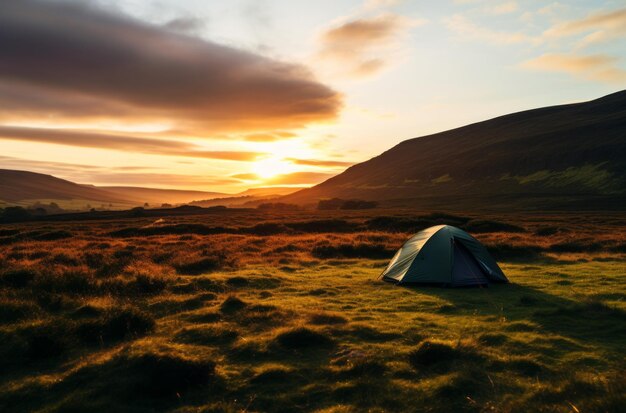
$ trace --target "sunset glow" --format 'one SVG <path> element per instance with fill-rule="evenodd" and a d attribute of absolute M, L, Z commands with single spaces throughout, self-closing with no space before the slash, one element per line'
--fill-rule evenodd
<path fill-rule="evenodd" d="M 526 108 L 573 102 L 606 94 L 626 85 L 625 41 L 626 11 L 620 1 L 546 3 L 541 1 L 503 2 L 488 0 L 452 0 L 444 2 L 352 0 L 316 3 L 269 0 L 252 13 L 248 1 L 206 2 L 187 0 L 176 2 L 130 1 L 98 2 L 24 0 L 17 2 L 2 2 L 0 16 L 0 45 L 5 63 L 0 70 L 0 112 L 1 167 L 29 170 L 83 183 L 199 189 L 234 193 L 255 186 L 275 184 L 309 186 L 322 181 L 405 140 Z"/>
<path fill-rule="evenodd" d="M 293 163 L 285 161 L 279 158 L 268 158 L 263 160 L 255 162 L 252 167 L 253 172 L 261 178 L 265 179 L 272 178 L 276 176 L 293 172 L 297 169 Z"/>

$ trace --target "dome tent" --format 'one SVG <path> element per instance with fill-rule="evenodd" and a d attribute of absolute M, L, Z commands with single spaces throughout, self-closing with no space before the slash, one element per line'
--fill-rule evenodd
<path fill-rule="evenodd" d="M 507 278 L 483 245 L 473 237 L 461 229 L 446 225 L 439 225 L 424 230 L 411 237 L 397 252 L 381 275 L 384 280 L 402 284 L 436 284 L 453 287 L 486 285 L 490 283 L 508 283 Z"/>

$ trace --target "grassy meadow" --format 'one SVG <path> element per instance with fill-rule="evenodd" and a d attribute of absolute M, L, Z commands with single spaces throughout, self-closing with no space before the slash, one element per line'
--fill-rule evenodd
<path fill-rule="evenodd" d="M 448 214 L 399 210 L 337 211 L 265 211 L 261 210 L 216 210 L 213 214 L 89 221 L 21 223 L 0 226 L 0 411 L 7 412 L 152 412 L 294 412 L 620 412 L 626 405 L 626 218 L 621 214 Z M 394 253 L 412 233 L 441 222 L 462 227 L 487 245 L 512 284 L 473 289 L 399 287 L 376 279 Z"/>

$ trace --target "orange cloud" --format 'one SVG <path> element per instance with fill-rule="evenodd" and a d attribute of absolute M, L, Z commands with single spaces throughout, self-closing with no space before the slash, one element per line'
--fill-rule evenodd
<path fill-rule="evenodd" d="M 278 131 L 280 132 L 262 133 L 256 133 L 245 135 L 244 138 L 246 141 L 257 142 L 272 142 L 289 138 L 296 137 L 294 133 Z"/>
<path fill-rule="evenodd" d="M 350 166 L 354 164 L 354 162 L 337 161 L 329 160 L 311 160 L 290 158 L 287 160 L 295 164 L 300 165 L 312 166 L 329 167 L 346 167 Z"/>
<path fill-rule="evenodd" d="M 624 84 L 626 81 L 626 70 L 620 68 L 616 66 L 617 59 L 613 57 L 605 55 L 590 55 L 582 56 L 571 54 L 545 54 L 525 62 L 522 66 L 531 69 L 567 73 L 582 78 L 610 83 Z"/>
<path fill-rule="evenodd" d="M 6 126 L 0 126 L 0 139 L 48 143 L 93 148 L 121 150 L 168 156 L 176 156 L 239 161 L 252 161 L 266 154 L 258 152 L 234 151 L 210 151 L 202 150 L 197 146 L 184 142 L 171 140 L 99 133 L 68 130 Z"/>
<path fill-rule="evenodd" d="M 622 37 L 626 35 L 626 8 L 606 12 L 592 14 L 584 18 L 576 20 L 564 22 L 556 25 L 545 32 L 544 36 L 548 38 L 553 37 L 562 37 L 571 36 L 583 33 L 588 33 L 579 44 L 579 47 L 584 47 L 596 43 L 603 42 L 617 38 Z"/>
<path fill-rule="evenodd" d="M 295 172 L 288 174 L 280 175 L 270 179 L 265 179 L 264 182 L 269 185 L 307 185 L 316 184 L 324 181 L 330 178 L 335 175 L 333 174 L 314 172 Z"/>
<path fill-rule="evenodd" d="M 387 66 L 389 55 L 397 49 L 398 41 L 407 31 L 411 27 L 424 23 L 423 20 L 410 19 L 394 14 L 383 14 L 376 17 L 368 18 L 357 18 L 327 30 L 321 35 L 319 56 L 322 60 L 333 64 L 346 74 L 359 77 L 375 74 Z"/>
<path fill-rule="evenodd" d="M 0 68 L 0 120 L 31 119 L 42 118 L 64 120 L 114 119 L 129 122 L 133 121 L 150 122 L 167 120 L 176 129 L 193 131 L 196 136 L 222 130 L 268 129 L 276 126 L 299 127 L 311 122 L 335 118 L 341 106 L 341 95 L 317 81 L 305 67 L 268 58 L 180 33 L 193 27 L 195 23 L 182 21 L 171 22 L 165 27 L 148 24 L 124 15 L 99 8 L 92 3 L 21 0 L 12 2 L 3 2 L 0 17 L 0 49 L 3 53 Z"/>
<path fill-rule="evenodd" d="M 509 32 L 497 31 L 477 25 L 462 14 L 456 14 L 444 19 L 443 22 L 446 27 L 460 36 L 464 39 L 476 39 L 488 42 L 494 44 L 500 44 L 535 43 L 539 40 L 518 32 Z"/>
<path fill-rule="evenodd" d="M 236 179 L 243 180 L 257 180 L 259 179 L 258 175 L 257 175 L 253 173 L 240 173 L 242 174 L 237 174 L 231 175 L 231 177 Z"/>

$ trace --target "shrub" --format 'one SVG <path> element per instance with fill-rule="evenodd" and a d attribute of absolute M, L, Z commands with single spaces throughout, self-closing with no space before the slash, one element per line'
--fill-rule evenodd
<path fill-rule="evenodd" d="M 335 210 L 339 209 L 344 202 L 344 200 L 338 198 L 334 198 L 332 199 L 324 200 L 320 200 L 318 203 L 317 209 L 320 210 Z"/>
<path fill-rule="evenodd" d="M 0 217 L 0 222 L 10 223 L 15 222 L 20 222 L 30 220 L 31 216 L 30 212 L 23 208 L 18 206 L 12 207 L 7 207 L 2 211 L 2 215 Z"/>

